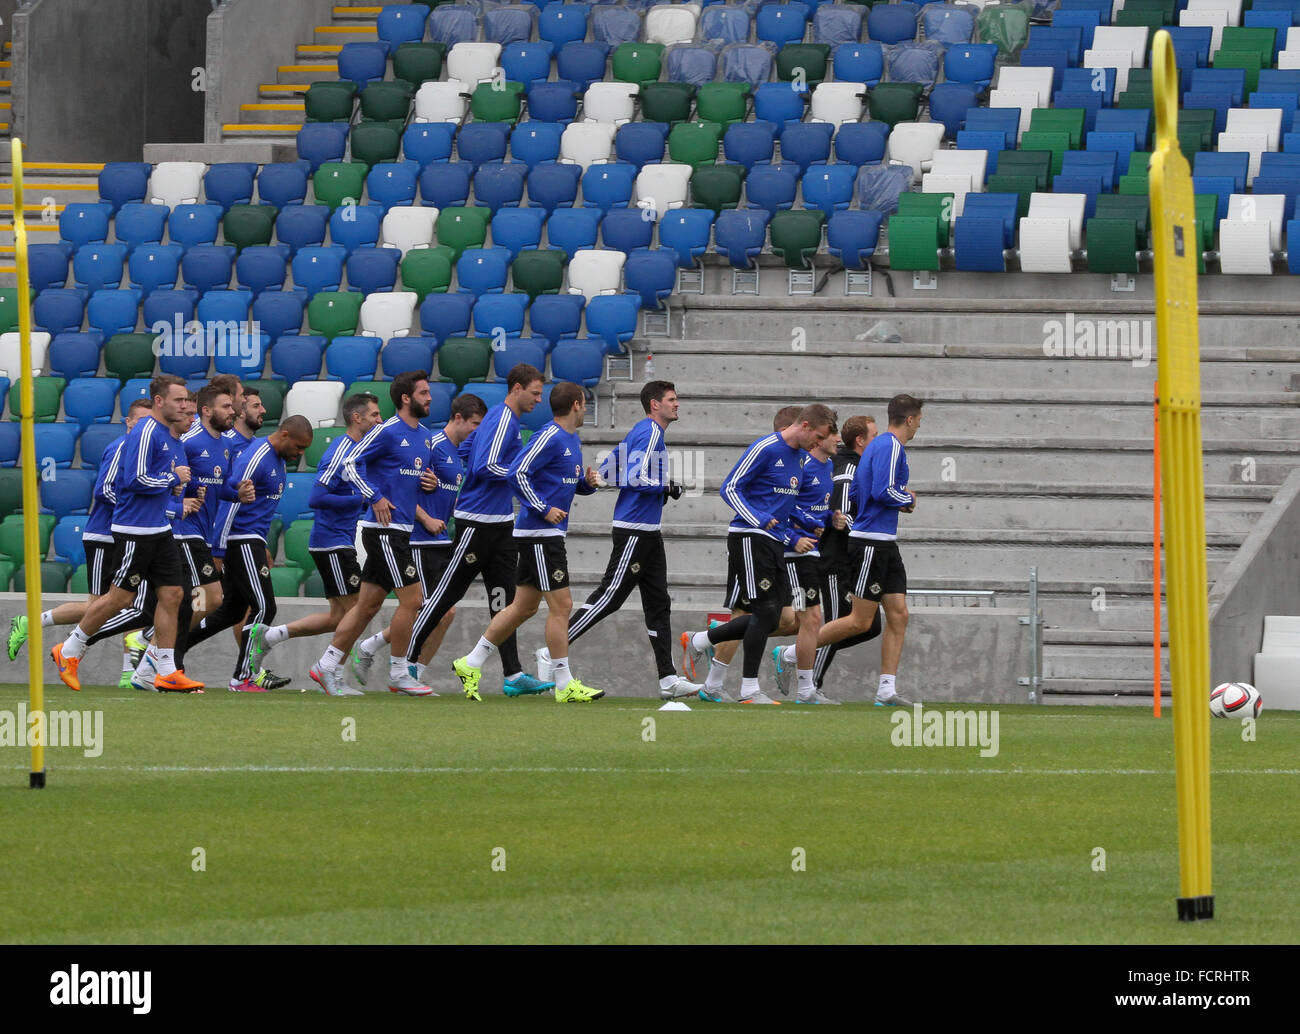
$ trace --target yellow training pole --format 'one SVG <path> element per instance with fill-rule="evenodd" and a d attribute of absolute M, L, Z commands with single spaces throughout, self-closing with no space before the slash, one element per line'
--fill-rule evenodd
<path fill-rule="evenodd" d="M 1170 34 L 1156 33 L 1153 56 L 1157 143 L 1149 164 L 1154 253 L 1166 565 L 1180 863 L 1180 896 L 1176 902 L 1179 920 L 1212 919 L 1208 711 L 1209 669 L 1208 596 L 1201 435 L 1197 280 L 1199 240 L 1189 166 L 1177 143 L 1178 76 Z"/>
<path fill-rule="evenodd" d="M 21 141 L 15 138 L 11 143 L 13 186 L 13 218 L 19 311 L 20 351 L 20 370 L 22 501 L 24 519 L 24 561 L 27 589 L 26 607 L 28 624 L 29 715 L 43 714 L 43 656 L 41 626 L 39 523 L 37 519 L 40 509 L 34 436 L 34 396 L 31 343 L 31 307 L 26 230 L 23 215 L 23 162 Z M 30 788 L 43 788 L 45 783 L 44 743 L 40 733 L 46 725 L 42 717 L 32 728 Z"/>

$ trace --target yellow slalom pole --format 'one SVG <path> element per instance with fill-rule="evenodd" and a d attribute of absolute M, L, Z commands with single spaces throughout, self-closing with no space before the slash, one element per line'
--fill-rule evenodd
<path fill-rule="evenodd" d="M 1199 242 L 1190 169 L 1177 141 L 1178 76 L 1170 34 L 1162 30 L 1155 35 L 1153 62 L 1157 140 L 1149 175 L 1153 231 L 1166 565 L 1180 867 L 1179 919 L 1185 921 L 1212 919 L 1208 692 L 1209 686 L 1208 591 L 1200 414 L 1201 405 L 1197 286 Z"/>
<path fill-rule="evenodd" d="M 13 186 L 13 219 L 19 312 L 21 378 L 20 382 L 22 497 L 24 519 L 24 560 L 27 589 L 26 605 L 28 625 L 29 715 L 43 715 L 43 651 L 41 621 L 39 523 L 37 519 L 40 509 L 34 436 L 34 396 L 31 342 L 31 306 L 26 229 L 23 212 L 23 162 L 21 141 L 15 138 L 11 143 Z M 42 717 L 32 726 L 30 788 L 43 788 L 46 782 L 43 734 L 45 723 Z"/>

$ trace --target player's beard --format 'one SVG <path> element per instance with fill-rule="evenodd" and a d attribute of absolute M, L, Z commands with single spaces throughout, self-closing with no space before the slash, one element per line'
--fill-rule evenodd
<path fill-rule="evenodd" d="M 251 431 L 255 432 L 259 430 L 264 423 L 265 413 L 254 416 L 244 416 L 244 423 Z"/>
<path fill-rule="evenodd" d="M 417 400 L 412 399 L 409 406 L 410 413 L 415 419 L 419 420 L 423 419 L 429 415 L 430 409 L 429 404 L 420 404 Z"/>

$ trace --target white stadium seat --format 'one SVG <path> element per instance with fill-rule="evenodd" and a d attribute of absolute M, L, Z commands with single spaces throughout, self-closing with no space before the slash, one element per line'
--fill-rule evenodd
<path fill-rule="evenodd" d="M 861 119 L 867 93 L 865 84 L 852 82 L 841 82 L 827 83 L 823 82 L 813 90 L 810 107 L 810 120 L 814 122 L 825 122 L 840 125 L 846 122 L 856 122 Z"/>
<path fill-rule="evenodd" d="M 1231 132 L 1225 131 L 1219 134 L 1217 146 L 1220 152 L 1245 152 L 1250 154 L 1247 183 L 1252 184 L 1259 171 L 1262 153 L 1268 149 L 1268 134 L 1262 131 L 1244 132 Z M 1275 111 L 1278 109 L 1262 109 Z"/>
<path fill-rule="evenodd" d="M 358 328 L 359 335 L 377 337 L 384 339 L 407 336 L 415 319 L 415 309 L 420 297 L 414 292 L 377 292 L 367 296 L 361 307 Z"/>
<path fill-rule="evenodd" d="M 450 79 L 440 82 L 427 82 L 421 85 L 415 96 L 415 111 L 413 120 L 417 122 L 443 122 L 460 123 L 464 118 L 468 109 L 470 89 L 466 83 L 457 79 Z"/>
<path fill-rule="evenodd" d="M 474 84 L 497 77 L 501 47 L 500 43 L 480 42 L 462 42 L 454 45 L 448 53 L 446 63 L 448 78 L 461 80 L 467 83 Z"/>
<path fill-rule="evenodd" d="M 15 381 L 22 375 L 20 344 L 20 335 L 17 331 L 0 334 L 0 375 Z M 31 357 L 33 374 L 40 377 L 44 368 L 51 339 L 51 334 L 33 330 L 31 334 Z M 16 411 L 17 397 L 11 396 L 11 409 Z M 13 390 L 17 390 L 16 384 Z"/>
<path fill-rule="evenodd" d="M 1115 92 L 1117 96 L 1126 90 L 1130 71 L 1133 66 L 1131 52 L 1124 49 L 1116 49 L 1106 50 L 1095 48 L 1086 51 L 1084 55 L 1083 66 L 1090 68 L 1116 68 Z"/>
<path fill-rule="evenodd" d="M 1194 12 L 1211 12 L 1220 11 L 1224 13 L 1227 25 L 1237 26 L 1241 25 L 1242 0 L 1188 0 L 1186 10 Z"/>
<path fill-rule="evenodd" d="M 623 268 L 626 258 L 625 252 L 614 250 L 578 249 L 568 267 L 568 294 L 583 294 L 588 301 L 597 295 L 618 293 L 621 285 Z"/>
<path fill-rule="evenodd" d="M 161 162 L 155 166 L 149 181 L 147 198 L 150 203 L 173 208 L 181 204 L 197 204 L 202 192 L 202 179 L 207 166 L 201 162 Z"/>
<path fill-rule="evenodd" d="M 667 211 L 685 206 L 689 189 L 689 181 L 693 170 L 690 165 L 681 163 L 646 164 L 635 179 L 635 194 L 637 207 L 656 211 L 656 220 L 662 217 Z"/>
<path fill-rule="evenodd" d="M 575 122 L 565 127 L 561 137 L 560 162 L 577 163 L 585 170 L 591 165 L 611 161 L 614 137 L 617 128 L 614 124 L 603 122 Z"/>
<path fill-rule="evenodd" d="M 929 171 L 938 174 L 951 174 L 964 173 L 970 176 L 973 191 L 982 192 L 986 178 L 988 151 L 980 149 L 954 149 L 937 149 L 932 157 Z"/>
<path fill-rule="evenodd" d="M 285 397 L 282 420 L 295 415 L 301 415 L 308 419 L 314 427 L 325 427 L 338 425 L 339 411 L 345 385 L 341 382 L 319 381 L 299 381 L 291 387 Z"/>
<path fill-rule="evenodd" d="M 583 121 L 606 123 L 618 125 L 631 121 L 635 113 L 635 103 L 640 89 L 638 84 L 615 82 L 594 82 L 583 96 Z"/>
<path fill-rule="evenodd" d="M 1221 271 L 1225 274 L 1251 274 L 1268 275 L 1272 273 L 1270 238 L 1271 230 L 1267 222 L 1224 219 L 1219 222 L 1219 250 Z"/>
<path fill-rule="evenodd" d="M 1144 26 L 1125 26 L 1101 25 L 1094 32 L 1092 47 L 1097 50 L 1128 50 L 1131 55 L 1131 67 L 1138 68 L 1145 67 L 1148 48 L 1148 28 Z"/>
<path fill-rule="evenodd" d="M 644 34 L 646 42 L 668 45 L 693 41 L 695 37 L 696 27 L 700 14 L 700 7 L 694 4 L 662 4 L 648 9 L 644 21 Z"/>
<path fill-rule="evenodd" d="M 1287 51 L 1279 53 L 1277 67 L 1280 69 L 1295 69 L 1300 68 L 1300 50 L 1295 51 Z"/>
<path fill-rule="evenodd" d="M 1300 710 L 1300 680 L 1295 675 L 1300 669 L 1300 617 L 1292 616 L 1269 615 L 1264 617 L 1263 641 L 1260 652 L 1255 655 L 1253 683 L 1260 692 L 1268 708 L 1274 710 Z"/>
<path fill-rule="evenodd" d="M 1029 219 L 1050 218 L 1065 218 L 1069 220 L 1069 238 L 1071 250 L 1078 250 L 1082 245 L 1086 203 L 1087 199 L 1085 194 L 1036 192 L 1031 194 L 1029 213 Z"/>
<path fill-rule="evenodd" d="M 1000 90 L 1033 92 L 1037 99 L 1036 107 L 1046 107 L 1050 105 L 1053 85 L 1053 69 L 1048 67 L 1005 65 L 999 71 L 996 82 L 996 88 Z"/>
<path fill-rule="evenodd" d="M 440 210 L 436 207 L 414 206 L 393 206 L 383 218 L 381 230 L 381 246 L 400 250 L 404 253 L 413 249 L 432 247 L 435 241 L 435 223 Z"/>
<path fill-rule="evenodd" d="M 1225 133 L 1255 133 L 1262 132 L 1266 135 L 1267 151 L 1278 151 L 1281 135 L 1281 126 L 1282 112 L 1280 108 L 1234 108 L 1227 111 Z"/>
<path fill-rule="evenodd" d="M 962 216 L 965 197 L 971 190 L 971 181 L 969 173 L 953 173 L 945 174 L 932 172 L 922 175 L 922 193 L 953 193 L 953 202 L 950 220 Z"/>
<path fill-rule="evenodd" d="M 1072 272 L 1070 240 L 1070 220 L 1066 218 L 1041 218 L 1023 217 L 1019 222 L 1021 269 L 1026 272 L 1067 273 Z"/>
<path fill-rule="evenodd" d="M 913 172 L 913 182 L 920 182 L 924 170 L 923 166 L 931 161 L 942 141 L 944 126 L 942 122 L 898 122 L 889 136 L 886 147 L 886 160 L 911 165 Z"/>
<path fill-rule="evenodd" d="M 1271 250 L 1278 251 L 1282 250 L 1282 234 L 1284 227 L 1287 196 L 1282 194 L 1231 194 L 1229 200 L 1227 219 L 1249 222 L 1267 222 L 1270 226 L 1269 242 Z"/>
<path fill-rule="evenodd" d="M 1220 10 L 1194 10 L 1190 8 L 1179 12 L 1179 26 L 1212 27 L 1211 53 L 1217 51 L 1221 44 L 1223 28 L 1228 24 L 1226 11 Z"/>

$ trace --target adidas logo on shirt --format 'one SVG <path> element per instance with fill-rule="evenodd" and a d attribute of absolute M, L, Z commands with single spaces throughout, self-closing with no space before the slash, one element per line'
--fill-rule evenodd
<path fill-rule="evenodd" d="M 404 437 L 400 444 L 402 448 L 403 447 L 409 447 L 409 443 Z"/>
<path fill-rule="evenodd" d="M 567 447 L 564 452 L 564 456 L 571 456 L 571 450 Z"/>
<path fill-rule="evenodd" d="M 201 458 L 209 458 L 209 454 L 205 449 L 201 454 Z"/>
<path fill-rule="evenodd" d="M 778 459 L 775 465 L 775 466 L 779 468 L 784 466 L 783 461 L 784 460 Z"/>

